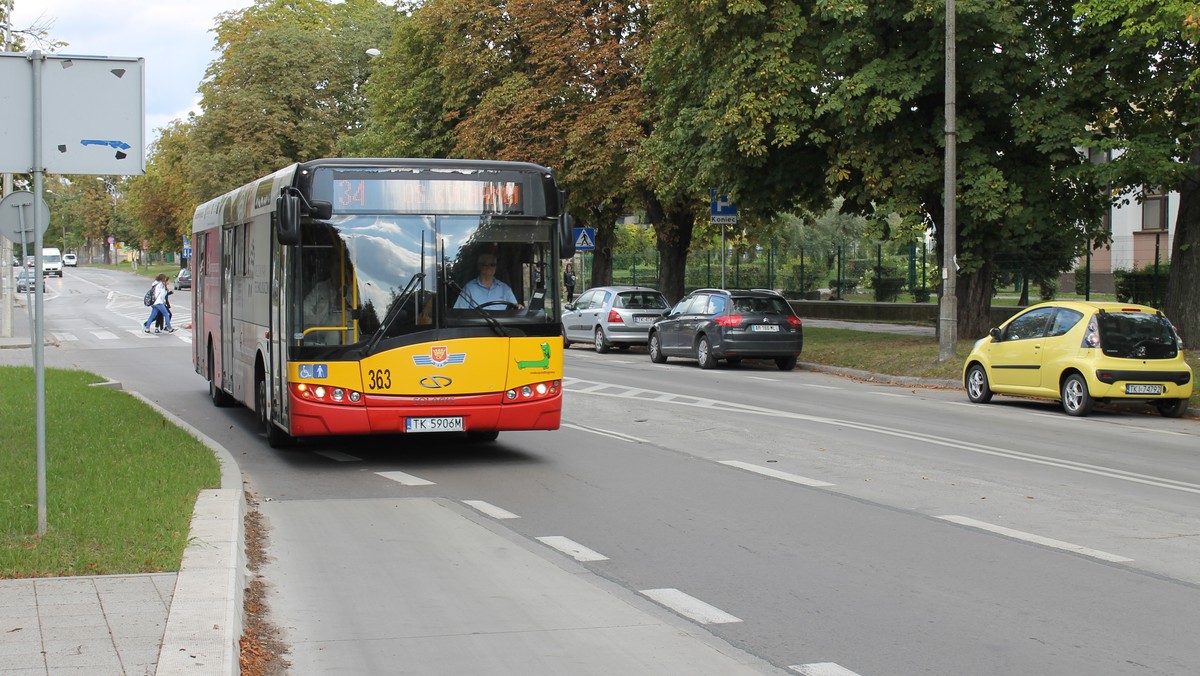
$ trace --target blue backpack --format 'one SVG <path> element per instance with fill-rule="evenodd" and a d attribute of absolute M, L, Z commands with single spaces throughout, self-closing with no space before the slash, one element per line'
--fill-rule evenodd
<path fill-rule="evenodd" d="M 148 307 L 153 306 L 154 302 L 154 285 L 152 285 L 150 289 L 146 292 L 143 299 L 144 305 Z"/>

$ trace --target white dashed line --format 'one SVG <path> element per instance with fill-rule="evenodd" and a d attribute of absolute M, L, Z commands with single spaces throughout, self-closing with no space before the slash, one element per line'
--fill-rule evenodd
<path fill-rule="evenodd" d="M 1134 561 L 1133 559 L 1065 542 L 979 521 L 966 517 L 954 515 L 944 515 L 937 518 L 970 527 L 991 532 L 1013 538 L 1026 541 L 1107 561 L 1121 563 Z"/>
<path fill-rule="evenodd" d="M 607 557 L 567 538 L 562 536 L 545 536 L 536 538 L 536 539 L 549 546 L 570 556 L 580 562 L 595 561 L 600 561 L 609 560 Z"/>
<path fill-rule="evenodd" d="M 661 589 L 640 590 L 640 593 L 668 608 L 692 620 L 702 624 L 736 623 L 742 620 L 676 589 L 665 588 Z"/>
<path fill-rule="evenodd" d="M 520 518 L 518 515 L 481 500 L 463 500 L 463 503 L 471 507 L 484 514 L 496 519 L 513 519 Z"/>
<path fill-rule="evenodd" d="M 851 671 L 835 663 L 830 663 L 816 663 L 788 666 L 789 669 L 795 671 L 803 676 L 860 676 L 855 672 Z"/>
<path fill-rule="evenodd" d="M 744 462 L 727 460 L 718 462 L 721 464 L 742 469 L 759 474 L 811 487 L 831 487 L 837 485 L 835 484 L 808 478 L 793 474 Z"/>
<path fill-rule="evenodd" d="M 388 471 L 386 472 L 376 472 L 380 476 L 386 478 L 406 486 L 414 486 L 435 485 L 434 482 L 428 481 L 412 475 L 397 471 Z"/>

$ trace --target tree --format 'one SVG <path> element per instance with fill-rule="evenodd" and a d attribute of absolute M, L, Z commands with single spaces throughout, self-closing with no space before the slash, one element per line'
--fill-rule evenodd
<path fill-rule="evenodd" d="M 664 21 L 649 77 L 658 92 L 662 123 L 655 131 L 652 158 L 678 194 L 698 191 L 702 180 L 732 186 L 737 202 L 766 210 L 790 207 L 800 200 L 818 208 L 836 194 L 845 197 L 843 210 L 878 219 L 893 213 L 912 224 L 931 214 L 941 239 L 944 129 L 944 8 L 928 2 L 759 3 L 749 0 L 696 4 L 678 0 L 656 3 Z M 1070 2 L 1059 0 L 1029 4 L 1002 0 L 991 2 L 959 2 L 958 194 L 959 331 L 965 336 L 984 335 L 989 328 L 995 259 L 1000 243 L 1030 232 L 1063 230 L 1084 241 L 1062 253 L 1081 251 L 1087 237 L 1099 234 L 1100 190 L 1080 170 L 1087 158 L 1073 146 L 1080 131 L 1095 118 L 1095 86 L 1112 52 L 1112 31 L 1086 29 L 1073 22 Z"/>
<path fill-rule="evenodd" d="M 475 157 L 529 161 L 552 167 L 570 195 L 569 205 L 581 224 L 593 224 L 597 231 L 596 264 L 591 267 L 593 284 L 610 278 L 615 222 L 626 207 L 634 180 L 631 164 L 646 133 L 637 55 L 639 31 L 645 20 L 645 7 L 617 2 L 551 2 L 547 0 L 433 0 L 402 21 L 370 84 L 372 119 L 368 126 L 367 147 L 394 149 L 408 155 Z"/>
<path fill-rule="evenodd" d="M 384 38 L 391 25 L 391 9 L 374 0 L 356 0 L 336 6 L 324 0 L 259 0 L 250 7 L 220 15 L 215 30 L 220 57 L 211 64 L 200 87 L 202 113 L 192 129 L 190 150 L 185 161 L 196 198 L 208 199 L 291 163 L 332 155 L 341 137 L 359 132 L 363 106 L 360 89 L 367 72 L 365 45 Z"/>
<path fill-rule="evenodd" d="M 1140 0 L 1136 1 L 1086 0 L 1077 6 L 1082 23 L 1118 31 L 1137 51 L 1109 73 L 1103 94 L 1106 107 L 1083 141 L 1101 150 L 1120 151 L 1112 162 L 1094 166 L 1101 179 L 1110 181 L 1121 199 L 1140 195 L 1145 188 L 1157 187 L 1178 191 L 1180 201 L 1171 248 L 1171 263 L 1163 309 L 1178 328 L 1188 347 L 1200 346 L 1200 304 L 1194 291 L 1200 286 L 1200 147 L 1195 130 L 1200 122 L 1198 47 L 1200 40 L 1200 3 L 1183 0 Z"/>
<path fill-rule="evenodd" d="M 190 187 L 185 180 L 185 158 L 188 148 L 188 136 L 195 122 L 194 118 L 187 121 L 176 120 L 159 130 L 159 136 L 149 149 L 145 175 L 130 178 L 127 184 L 126 194 L 130 212 L 138 224 L 142 238 L 150 242 L 153 248 L 161 250 L 173 250 L 180 245 L 182 237 L 191 232 L 193 215 L 199 200 L 192 196 Z"/>

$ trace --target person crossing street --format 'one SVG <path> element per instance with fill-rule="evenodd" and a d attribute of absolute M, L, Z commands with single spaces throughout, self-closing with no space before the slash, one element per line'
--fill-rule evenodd
<path fill-rule="evenodd" d="M 143 325 L 143 333 L 151 333 L 150 326 L 160 317 L 164 318 L 165 332 L 172 333 L 176 330 L 171 326 L 171 315 L 166 305 L 167 297 L 170 292 L 169 285 L 169 277 L 161 272 L 155 279 L 152 289 L 153 303 L 150 315 Z"/>

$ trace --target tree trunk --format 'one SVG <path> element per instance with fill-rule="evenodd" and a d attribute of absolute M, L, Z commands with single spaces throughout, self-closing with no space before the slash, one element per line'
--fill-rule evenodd
<path fill-rule="evenodd" d="M 656 237 L 656 247 L 660 260 L 660 276 L 659 289 L 666 297 L 669 302 L 673 304 L 685 295 L 685 272 L 692 234 L 693 216 L 690 210 L 684 207 L 668 208 L 652 198 L 647 200 L 647 216 L 654 225 Z"/>
<path fill-rule="evenodd" d="M 591 209 L 590 212 L 595 229 L 595 249 L 593 253 L 593 264 L 590 277 L 590 287 L 611 285 L 613 264 L 612 251 L 616 244 L 615 222 L 620 213 L 609 209 Z"/>
<path fill-rule="evenodd" d="M 1172 243 L 1170 267 L 1163 309 L 1181 335 L 1186 347 L 1194 349 L 1200 346 L 1200 300 L 1196 294 L 1200 286 L 1200 171 L 1193 171 L 1179 186 L 1180 201 Z M 1200 147 L 1192 151 L 1191 166 L 1200 169 Z"/>
<path fill-rule="evenodd" d="M 994 289 L 994 262 L 989 254 L 979 270 L 969 273 L 960 273 L 956 281 L 957 297 L 957 339 L 977 339 L 987 335 L 993 326 L 990 312 Z"/>

